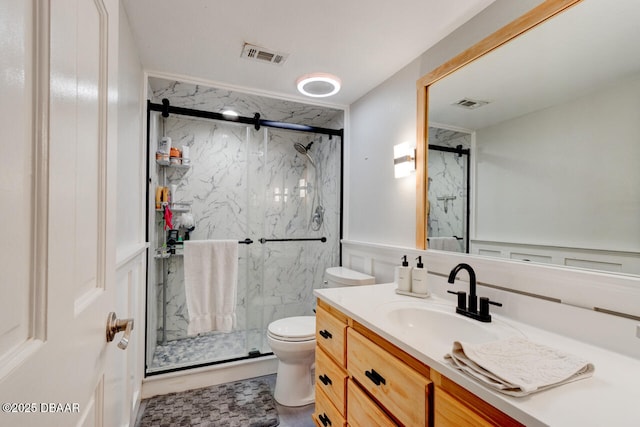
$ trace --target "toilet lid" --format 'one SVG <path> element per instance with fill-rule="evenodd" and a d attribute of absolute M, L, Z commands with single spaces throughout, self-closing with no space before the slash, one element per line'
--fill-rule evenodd
<path fill-rule="evenodd" d="M 315 338 L 315 316 L 297 316 L 280 319 L 270 323 L 268 327 L 268 333 L 274 338 L 285 341 L 307 341 Z"/>
<path fill-rule="evenodd" d="M 364 285 L 375 284 L 375 277 L 356 271 L 343 267 L 331 267 L 326 269 L 325 273 L 328 279 L 332 280 L 343 285 Z"/>

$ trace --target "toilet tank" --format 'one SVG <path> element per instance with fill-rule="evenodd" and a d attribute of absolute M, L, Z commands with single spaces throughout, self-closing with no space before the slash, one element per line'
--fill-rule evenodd
<path fill-rule="evenodd" d="M 326 269 L 325 274 L 325 280 L 327 284 L 327 287 L 332 288 L 347 286 L 367 285 L 375 283 L 375 277 L 343 267 L 331 267 Z"/>

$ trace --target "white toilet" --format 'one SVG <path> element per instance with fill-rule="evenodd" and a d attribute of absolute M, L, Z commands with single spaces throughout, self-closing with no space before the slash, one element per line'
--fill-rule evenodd
<path fill-rule="evenodd" d="M 365 285 L 375 284 L 375 277 L 343 267 L 331 267 L 326 269 L 325 274 L 325 282 L 328 288 Z"/>
<path fill-rule="evenodd" d="M 315 402 L 315 393 L 313 371 L 315 359 L 315 316 L 297 316 L 277 320 L 270 323 L 268 327 L 267 340 L 272 351 L 279 358 L 274 396 L 275 400 L 280 404 L 286 406 L 302 406 Z M 374 277 L 342 267 L 331 267 L 326 270 L 325 274 L 327 287 L 336 287 L 372 284 L 376 282 Z"/>

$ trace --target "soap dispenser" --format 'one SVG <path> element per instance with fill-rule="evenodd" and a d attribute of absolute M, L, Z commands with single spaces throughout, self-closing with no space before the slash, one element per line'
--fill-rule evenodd
<path fill-rule="evenodd" d="M 402 266 L 397 266 L 395 270 L 395 282 L 399 291 L 406 292 L 410 292 L 411 290 L 412 279 L 411 278 L 412 274 L 412 269 L 409 265 L 406 254 L 402 258 Z"/>
<path fill-rule="evenodd" d="M 412 277 L 411 292 L 415 294 L 426 295 L 428 294 L 427 279 L 427 271 L 424 267 L 421 256 L 419 256 L 415 259 L 418 261 L 416 266 L 412 272 Z"/>

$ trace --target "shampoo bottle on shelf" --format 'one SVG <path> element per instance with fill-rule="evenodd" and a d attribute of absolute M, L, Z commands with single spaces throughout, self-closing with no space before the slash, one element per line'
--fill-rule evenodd
<path fill-rule="evenodd" d="M 412 269 L 409 265 L 405 254 L 402 258 L 403 259 L 402 266 L 397 266 L 395 270 L 395 282 L 399 291 L 407 292 L 411 292 L 411 286 L 412 282 L 411 275 Z"/>
<path fill-rule="evenodd" d="M 162 199 L 163 187 L 159 186 L 156 187 L 155 200 L 155 206 L 156 210 L 160 210 L 162 207 Z"/>
<path fill-rule="evenodd" d="M 412 281 L 411 292 L 417 294 L 425 295 L 428 294 L 427 277 L 427 269 L 424 268 L 422 261 L 421 256 L 419 256 L 415 259 L 418 260 L 417 266 L 412 270 Z"/>

